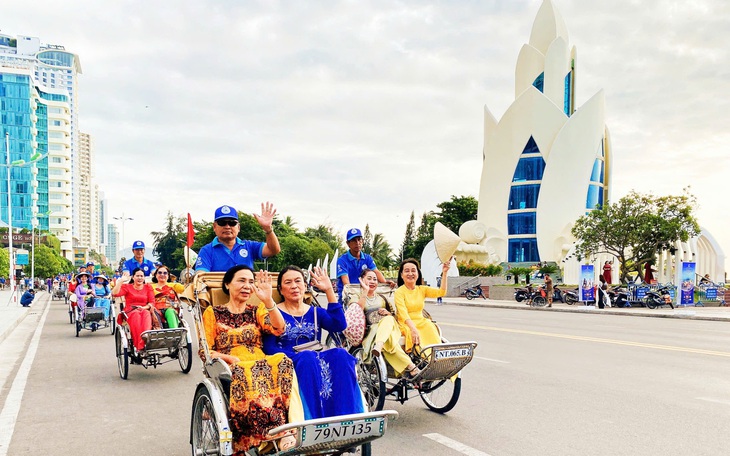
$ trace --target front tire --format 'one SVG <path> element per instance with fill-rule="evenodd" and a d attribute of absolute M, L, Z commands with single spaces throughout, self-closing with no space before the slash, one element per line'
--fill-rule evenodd
<path fill-rule="evenodd" d="M 116 332 L 115 342 L 116 348 L 116 354 L 118 363 L 118 367 L 119 373 L 121 378 L 126 380 L 128 376 L 129 360 L 129 356 L 128 349 L 123 346 L 122 337 L 124 337 L 121 330 Z"/>
<path fill-rule="evenodd" d="M 178 360 L 182 371 L 185 375 L 190 372 L 192 365 L 192 344 L 188 341 L 185 346 L 180 348 L 178 354 Z"/>
<path fill-rule="evenodd" d="M 197 389 L 194 399 L 191 420 L 191 444 L 193 456 L 200 455 L 220 455 L 220 438 L 218 426 L 210 394 L 206 388 L 202 386 Z"/>
<path fill-rule="evenodd" d="M 447 379 L 431 382 L 424 382 L 421 386 L 419 393 L 420 397 L 429 409 L 438 413 L 446 413 L 452 409 L 458 401 L 460 395 L 461 385 L 461 377 L 457 377 L 454 381 Z"/>

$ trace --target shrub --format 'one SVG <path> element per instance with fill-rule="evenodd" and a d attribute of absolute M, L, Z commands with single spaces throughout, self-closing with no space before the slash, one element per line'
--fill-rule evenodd
<path fill-rule="evenodd" d="M 467 262 L 458 262 L 457 265 L 460 275 L 465 276 L 497 276 L 503 273 L 502 267 L 497 264 L 484 264 L 471 261 Z"/>

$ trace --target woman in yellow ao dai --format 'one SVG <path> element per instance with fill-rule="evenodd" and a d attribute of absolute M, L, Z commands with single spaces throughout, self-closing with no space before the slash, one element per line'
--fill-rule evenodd
<path fill-rule="evenodd" d="M 441 339 L 438 329 L 431 320 L 424 317 L 423 312 L 425 304 L 425 298 L 435 298 L 445 296 L 447 288 L 447 274 L 450 262 L 444 263 L 442 269 L 442 277 L 440 289 L 423 285 L 423 278 L 418 261 L 414 259 L 406 259 L 400 264 L 398 280 L 398 287 L 394 295 L 398 321 L 401 332 L 405 336 L 406 352 L 410 352 L 414 345 L 424 346 L 441 343 Z"/>

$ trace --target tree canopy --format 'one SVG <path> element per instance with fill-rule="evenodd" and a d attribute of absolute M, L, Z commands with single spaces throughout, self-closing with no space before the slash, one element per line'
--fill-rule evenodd
<path fill-rule="evenodd" d="M 643 263 L 652 262 L 659 253 L 666 250 L 673 252 L 677 241 L 684 242 L 699 234 L 700 229 L 693 212 L 696 205 L 696 198 L 685 189 L 684 195 L 658 197 L 648 194 L 630 193 L 615 203 L 605 205 L 579 218 L 572 229 L 572 233 L 576 238 L 576 255 L 580 258 L 590 258 L 602 253 L 614 255 L 620 264 L 620 279 L 625 282 L 630 271 L 636 271 L 640 274 Z"/>

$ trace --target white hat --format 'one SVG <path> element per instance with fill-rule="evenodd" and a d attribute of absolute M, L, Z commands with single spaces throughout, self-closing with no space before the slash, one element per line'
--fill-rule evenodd
<path fill-rule="evenodd" d="M 437 254 L 441 262 L 444 263 L 448 262 L 456 251 L 461 241 L 461 238 L 450 230 L 440 222 L 436 222 L 434 229 L 434 243 Z"/>

